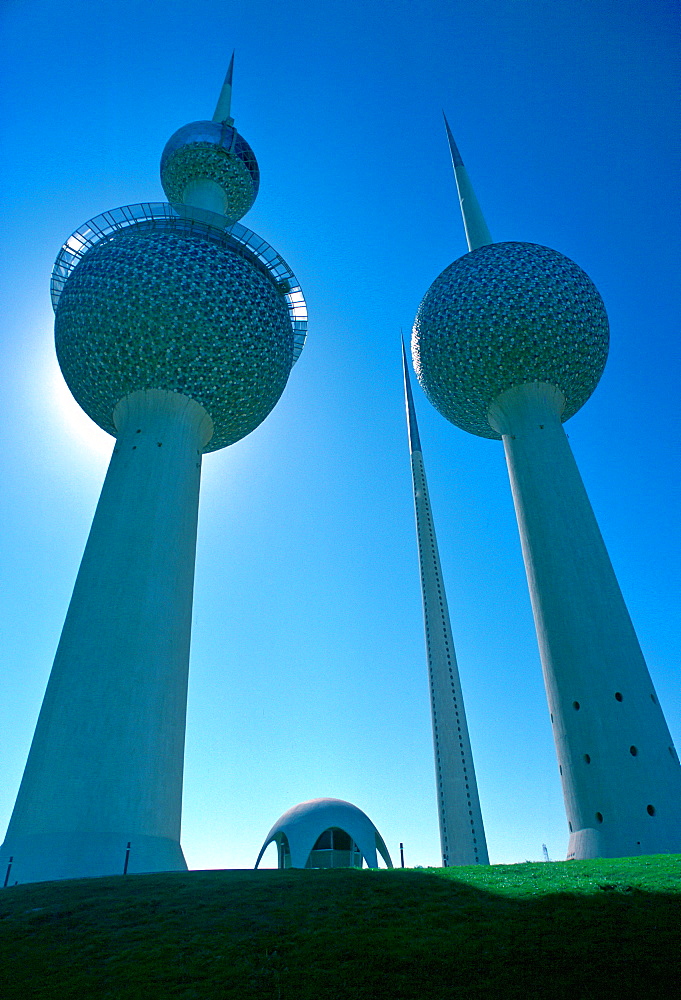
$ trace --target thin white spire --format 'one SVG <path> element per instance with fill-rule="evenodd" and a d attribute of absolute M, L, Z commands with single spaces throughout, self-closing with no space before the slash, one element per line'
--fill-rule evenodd
<path fill-rule="evenodd" d="M 492 239 L 462 159 L 446 118 L 443 112 L 459 199 L 469 251 L 493 243 Z"/>
<path fill-rule="evenodd" d="M 403 368 L 423 604 L 432 717 L 442 858 L 444 867 L 454 865 L 489 864 L 488 855 L 462 693 L 423 460 L 409 375 L 405 345 L 402 340 Z"/>
<path fill-rule="evenodd" d="M 402 353 L 406 406 L 410 452 L 421 451 L 421 447 L 420 440 L 416 418 L 410 379 L 408 372 L 408 363 L 404 339 L 402 336 Z"/>
<path fill-rule="evenodd" d="M 227 72 L 212 120 L 216 122 L 232 124 L 231 109 L 232 86 L 234 59 L 234 53 L 233 51 Z"/>

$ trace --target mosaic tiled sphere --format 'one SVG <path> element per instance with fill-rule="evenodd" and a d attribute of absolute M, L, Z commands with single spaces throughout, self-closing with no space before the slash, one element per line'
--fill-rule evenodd
<path fill-rule="evenodd" d="M 255 200 L 259 186 L 259 169 L 255 155 L 246 140 L 230 125 L 211 121 L 201 121 L 185 125 L 170 138 L 164 149 L 161 160 L 161 182 L 170 203 L 181 203 L 187 186 L 194 181 L 209 180 L 219 184 L 226 196 L 225 214 L 230 221 L 236 221 L 248 212 Z"/>
<path fill-rule="evenodd" d="M 588 276 L 578 265 L 558 252 L 536 244 L 510 242 L 482 246 L 452 263 L 433 283 L 421 303 L 414 323 L 412 345 L 415 371 L 427 396 L 441 413 L 460 428 L 483 437 L 500 438 L 486 418 L 491 404 L 505 389 L 531 382 L 545 382 L 560 388 L 566 401 L 562 417 L 564 422 L 583 405 L 597 385 L 605 365 L 609 341 L 608 321 L 602 298 Z"/>
<path fill-rule="evenodd" d="M 213 419 L 214 433 L 205 451 L 213 451 L 237 441 L 256 427 L 274 407 L 286 384 L 293 360 L 293 329 L 286 300 L 265 268 L 230 245 L 227 237 L 216 230 L 214 236 L 184 231 L 175 224 L 173 228 L 131 226 L 89 249 L 67 279 L 56 308 L 55 335 L 58 360 L 69 388 L 86 413 L 104 429 L 115 435 L 112 413 L 119 399 L 136 390 L 154 388 L 180 392 L 199 402 Z"/>

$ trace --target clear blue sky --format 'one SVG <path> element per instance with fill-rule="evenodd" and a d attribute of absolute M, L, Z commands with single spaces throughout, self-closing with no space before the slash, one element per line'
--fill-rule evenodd
<path fill-rule="evenodd" d="M 0 838 L 5 832 L 112 444 L 71 402 L 54 359 L 48 276 L 61 243 L 80 223 L 110 207 L 163 197 L 157 165 L 166 139 L 182 124 L 211 116 L 232 48 L 237 49 L 233 114 L 259 160 L 262 177 L 259 199 L 244 221 L 284 255 L 303 285 L 311 317 L 308 345 L 276 410 L 249 438 L 204 460 L 186 755 L 183 844 L 190 867 L 250 867 L 272 822 L 294 803 L 321 795 L 347 798 L 369 813 L 395 857 L 403 840 L 408 865 L 440 862 L 419 579 L 401 382 L 399 332 L 409 330 L 420 299 L 442 268 L 466 251 L 441 116 L 445 108 L 494 238 L 541 242 L 570 256 L 589 273 L 605 299 L 613 329 L 610 358 L 599 389 L 567 429 L 677 744 L 681 737 L 679 686 L 679 384 L 679 5 L 663 0 L 424 0 L 189 2 L 9 0 L 3 6 L 2 88 L 6 101 L 0 161 L 2 280 L 0 468 Z M 416 401 L 491 858 L 499 863 L 566 854 L 567 828 L 502 445 L 467 435 L 440 418 L 417 388 Z"/>

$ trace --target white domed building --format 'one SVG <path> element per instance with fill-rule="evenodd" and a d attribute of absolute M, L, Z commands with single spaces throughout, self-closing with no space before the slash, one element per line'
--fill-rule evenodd
<path fill-rule="evenodd" d="M 257 869 L 268 846 L 273 842 L 277 845 L 279 868 L 361 868 L 365 862 L 368 868 L 378 868 L 378 853 L 389 869 L 393 867 L 389 853 L 381 835 L 367 815 L 357 807 L 346 801 L 333 798 L 320 798 L 298 804 L 283 814 L 270 830 L 262 846 L 255 865 Z"/>

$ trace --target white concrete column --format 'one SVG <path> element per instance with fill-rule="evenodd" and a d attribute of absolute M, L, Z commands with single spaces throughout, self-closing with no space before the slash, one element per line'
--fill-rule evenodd
<path fill-rule="evenodd" d="M 568 858 L 611 857 L 681 851 L 681 769 L 636 636 L 589 501 L 560 420 L 565 398 L 557 389 L 542 382 L 514 387 L 500 395 L 490 409 L 489 422 L 503 437 L 535 621 L 570 830 Z"/>
<path fill-rule="evenodd" d="M 118 436 L 82 560 L 5 844 L 0 851 L 0 886 L 12 857 L 8 883 L 122 873 L 126 865 L 129 872 L 187 869 L 179 843 L 180 831 L 186 701 L 201 457 L 213 429 L 210 417 L 199 404 L 181 394 L 153 389 L 135 392 L 118 403 L 114 415 Z"/>
<path fill-rule="evenodd" d="M 209 179 L 202 178 L 189 182 L 185 187 L 182 198 L 183 204 L 194 207 L 220 215 L 226 215 L 227 196 L 223 188 L 216 182 Z"/>

